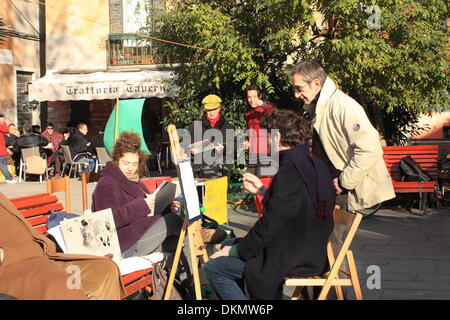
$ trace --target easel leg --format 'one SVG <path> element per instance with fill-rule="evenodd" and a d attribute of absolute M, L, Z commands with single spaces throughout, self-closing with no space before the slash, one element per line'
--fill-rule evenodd
<path fill-rule="evenodd" d="M 188 224 L 188 220 L 187 216 L 186 216 L 181 230 L 176 250 L 174 259 L 169 278 L 165 294 L 164 295 L 163 300 L 169 300 L 170 295 L 172 290 L 173 284 L 175 278 L 175 274 L 180 260 L 181 253 L 186 232 Z M 192 252 L 191 255 L 192 257 Z"/>
<path fill-rule="evenodd" d="M 195 245 L 195 240 L 193 232 L 195 232 L 193 229 L 192 231 L 188 229 L 188 236 L 191 256 L 192 268 L 194 270 L 191 270 L 193 275 L 196 300 L 200 300 L 202 299 L 200 286 L 200 281 L 198 268 L 198 264 L 199 262 L 197 254 L 198 254 L 197 249 Z"/>

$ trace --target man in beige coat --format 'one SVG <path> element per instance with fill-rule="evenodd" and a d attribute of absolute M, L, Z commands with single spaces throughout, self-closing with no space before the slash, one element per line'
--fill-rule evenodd
<path fill-rule="evenodd" d="M 0 293 L 20 299 L 33 300 L 75 300 L 95 299 L 106 300 L 119 299 L 124 290 L 117 265 L 111 259 L 95 256 L 56 253 L 55 243 L 36 230 L 23 218 L 21 214 L 5 196 L 0 193 Z"/>
<path fill-rule="evenodd" d="M 327 164 L 332 174 L 335 189 L 338 196 L 337 202 L 342 208 L 352 212 L 373 206 L 381 202 L 386 201 L 395 197 L 393 186 L 383 158 L 383 153 L 378 132 L 371 124 L 362 106 L 353 99 L 337 88 L 334 82 L 327 77 L 323 68 L 313 61 L 303 61 L 294 67 L 291 71 L 292 82 L 296 98 L 303 100 L 305 110 L 311 119 L 313 130 L 313 153 Z M 346 202 L 341 202 L 346 198 Z"/>

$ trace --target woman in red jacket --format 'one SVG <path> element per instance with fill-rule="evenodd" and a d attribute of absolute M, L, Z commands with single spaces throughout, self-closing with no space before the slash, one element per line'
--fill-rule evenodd
<path fill-rule="evenodd" d="M 249 162 L 247 171 L 258 176 L 266 188 L 268 188 L 272 180 L 271 176 L 265 176 L 263 171 L 261 175 L 259 168 L 268 161 L 270 152 L 267 143 L 267 134 L 266 134 L 260 130 L 260 122 L 262 117 L 272 112 L 276 107 L 265 99 L 263 94 L 257 85 L 250 85 L 245 91 L 248 108 L 245 115 L 248 128 L 248 139 L 243 146 L 249 151 Z M 261 218 L 263 209 L 261 203 L 262 197 L 256 194 L 255 199 L 255 203 L 259 214 L 259 218 Z"/>

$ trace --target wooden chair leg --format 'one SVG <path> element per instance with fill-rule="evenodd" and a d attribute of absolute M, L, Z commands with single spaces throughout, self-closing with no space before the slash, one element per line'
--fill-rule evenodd
<path fill-rule="evenodd" d="M 357 272 L 353 254 L 351 250 L 347 251 L 347 259 L 349 267 L 350 277 L 354 291 L 356 300 L 363 300 L 361 289 Z"/>
<path fill-rule="evenodd" d="M 327 248 L 327 253 L 330 266 L 334 265 L 335 260 L 334 255 L 331 244 L 329 241 Z M 344 300 L 344 296 L 343 294 L 342 287 L 340 286 L 333 286 L 335 287 L 336 295 L 338 300 Z M 335 279 L 339 279 L 339 271 L 338 273 Z"/>

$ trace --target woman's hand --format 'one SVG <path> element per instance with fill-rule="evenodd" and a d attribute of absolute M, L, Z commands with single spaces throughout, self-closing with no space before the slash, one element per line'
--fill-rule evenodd
<path fill-rule="evenodd" d="M 200 153 L 200 150 L 195 148 L 191 148 L 193 149 L 190 149 L 190 151 L 192 155 L 196 155 L 196 154 Z"/>
<path fill-rule="evenodd" d="M 219 152 L 223 152 L 224 148 L 225 147 L 221 144 L 217 143 L 215 146 L 215 150 Z"/>
<path fill-rule="evenodd" d="M 178 213 L 180 209 L 181 205 L 180 201 L 176 200 L 175 200 L 171 202 L 170 206 L 171 212 L 176 213 Z"/>
<path fill-rule="evenodd" d="M 154 214 L 155 200 L 155 196 L 152 195 L 144 199 L 146 202 L 150 210 L 150 214 L 149 212 L 148 216 L 152 216 Z"/>
<path fill-rule="evenodd" d="M 263 184 L 260 179 L 256 176 L 250 173 L 245 173 L 243 176 L 243 183 L 244 189 L 252 193 L 252 194 L 256 194 L 259 190 L 260 192 L 263 191 L 259 189 L 264 188 Z"/>
<path fill-rule="evenodd" d="M 228 257 L 230 252 L 231 246 L 224 246 L 223 248 L 212 255 L 210 257 L 211 259 L 215 259 L 223 256 Z"/>

